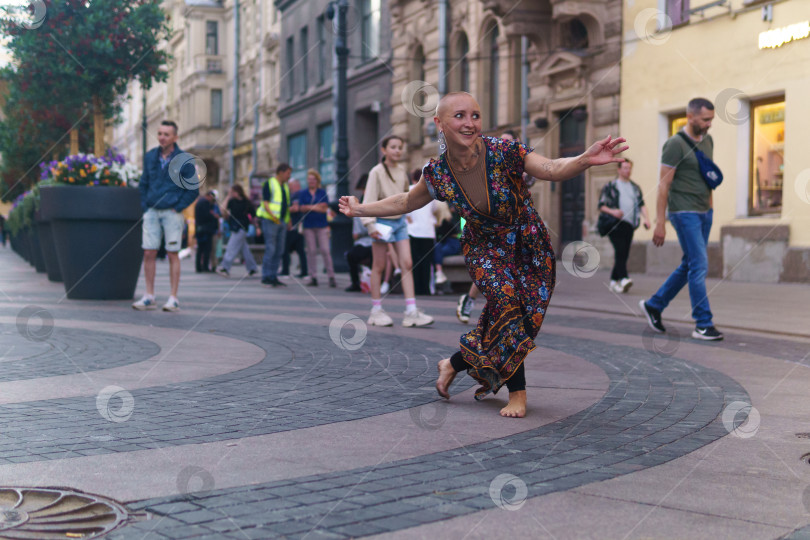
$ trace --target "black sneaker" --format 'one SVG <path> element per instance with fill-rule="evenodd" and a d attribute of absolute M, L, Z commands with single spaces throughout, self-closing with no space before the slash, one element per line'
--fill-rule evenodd
<path fill-rule="evenodd" d="M 457 316 L 460 322 L 464 323 L 468 323 L 473 308 L 474 300 L 467 294 L 463 294 L 459 299 L 457 306 Z"/>
<path fill-rule="evenodd" d="M 273 280 L 270 278 L 264 277 L 266 278 L 262 278 L 261 283 L 266 286 L 273 286 Z"/>
<path fill-rule="evenodd" d="M 720 332 L 713 326 L 709 326 L 704 328 L 696 327 L 692 333 L 692 337 L 700 340 L 715 341 L 724 340 L 724 335 Z"/>
<path fill-rule="evenodd" d="M 273 278 L 271 281 L 271 285 L 274 287 L 286 287 L 287 285 L 276 278 Z"/>
<path fill-rule="evenodd" d="M 254 276 L 257 272 L 257 270 L 253 269 L 255 270 L 251 270 L 247 273 L 248 277 L 250 277 Z"/>
<path fill-rule="evenodd" d="M 648 306 L 644 300 L 641 300 L 639 304 L 640 307 L 645 316 L 650 327 L 654 330 L 661 333 L 665 333 L 666 330 L 661 321 L 661 312 Z"/>

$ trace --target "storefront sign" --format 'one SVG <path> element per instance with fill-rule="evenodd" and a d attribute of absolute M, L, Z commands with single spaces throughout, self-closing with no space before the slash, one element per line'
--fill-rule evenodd
<path fill-rule="evenodd" d="M 777 48 L 789 42 L 807 38 L 810 37 L 810 20 L 795 24 L 759 33 L 758 41 L 759 45 L 759 49 L 772 48 Z"/>

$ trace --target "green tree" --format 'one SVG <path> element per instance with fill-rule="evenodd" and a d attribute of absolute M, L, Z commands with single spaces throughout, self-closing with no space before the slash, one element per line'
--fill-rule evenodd
<path fill-rule="evenodd" d="M 23 131 L 22 145 L 32 137 L 46 138 L 49 146 L 55 142 L 53 131 L 69 129 L 87 115 L 92 115 L 94 128 L 95 154 L 103 154 L 104 121 L 114 117 L 118 111 L 117 100 L 126 93 L 129 81 L 136 80 L 146 88 L 167 79 L 168 52 L 159 48 L 161 41 L 168 38 L 170 30 L 159 0 L 38 0 L 34 3 L 44 7 L 44 19 L 32 24 L 21 24 L 19 18 L 7 17 L 0 25 L 8 40 L 7 47 L 13 56 L 13 67 L 4 74 L 9 84 L 9 92 L 5 110 L 7 118 L 0 130 L 0 149 L 5 157 L 22 148 L 14 144 L 7 146 L 13 129 Z"/>

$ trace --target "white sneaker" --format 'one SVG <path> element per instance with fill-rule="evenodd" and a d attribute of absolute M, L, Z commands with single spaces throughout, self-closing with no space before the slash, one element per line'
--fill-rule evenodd
<path fill-rule="evenodd" d="M 140 311 L 147 310 L 153 310 L 157 308 L 154 298 L 144 295 L 140 300 L 132 304 L 132 308 Z"/>
<path fill-rule="evenodd" d="M 411 312 L 406 312 L 401 326 L 408 327 L 420 327 L 429 325 L 435 322 L 433 318 L 425 314 L 421 311 L 417 309 Z"/>
<path fill-rule="evenodd" d="M 179 311 L 179 303 L 177 299 L 170 297 L 168 301 L 163 305 L 162 310 L 169 312 L 174 312 Z"/>
<path fill-rule="evenodd" d="M 448 281 L 448 280 L 445 274 L 441 271 L 437 271 L 435 274 L 435 281 L 436 285 L 440 285 Z"/>
<path fill-rule="evenodd" d="M 621 287 L 620 283 L 614 280 L 611 280 L 610 283 L 609 287 L 610 291 L 611 291 L 615 293 L 621 293 L 623 292 L 623 288 Z"/>
<path fill-rule="evenodd" d="M 383 282 L 380 289 L 381 295 L 384 295 L 388 293 L 390 289 L 388 282 Z"/>
<path fill-rule="evenodd" d="M 393 321 L 381 308 L 380 310 L 372 311 L 367 321 L 367 324 L 373 326 L 382 326 L 387 327 L 393 325 Z"/>
<path fill-rule="evenodd" d="M 632 280 L 628 278 L 625 278 L 620 281 L 621 292 L 626 293 L 628 292 L 633 284 Z"/>

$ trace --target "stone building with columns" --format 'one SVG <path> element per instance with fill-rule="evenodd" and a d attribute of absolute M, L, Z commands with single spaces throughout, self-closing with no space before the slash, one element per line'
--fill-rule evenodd
<path fill-rule="evenodd" d="M 622 6 L 621 0 L 539 0 L 517 3 L 505 0 L 427 2 L 423 0 L 391 0 L 393 90 L 391 99 L 393 131 L 407 138 L 410 168 L 418 168 L 438 152 L 432 116 L 423 105 L 439 92 L 462 90 L 471 92 L 481 104 L 484 134 L 498 136 L 508 128 L 525 137 L 526 142 L 542 155 L 553 158 L 579 154 L 596 139 L 618 134 Z M 549 228 L 555 246 L 585 238 L 600 245 L 599 236 L 593 233 L 597 214 L 597 202 L 602 185 L 616 176 L 615 166 L 603 166 L 562 184 L 539 182 L 532 188 L 537 208 Z M 412 93 L 410 83 L 421 79 L 437 89 Z"/>
<path fill-rule="evenodd" d="M 279 124 L 277 109 L 280 69 L 278 62 L 280 18 L 272 2 L 253 2 L 233 0 L 166 0 L 162 3 L 173 27 L 171 39 L 165 45 L 172 54 L 168 82 L 154 85 L 146 94 L 146 150 L 157 145 L 156 133 L 161 121 L 167 118 L 176 121 L 180 127 L 179 147 L 203 160 L 207 169 L 206 184 L 208 188 L 226 187 L 232 179 L 248 189 L 251 174 L 269 172 L 278 164 Z M 129 99 L 124 103 L 121 121 L 114 126 L 108 142 L 122 150 L 133 163 L 141 163 L 143 154 L 143 92 L 136 81 L 130 84 Z"/>

